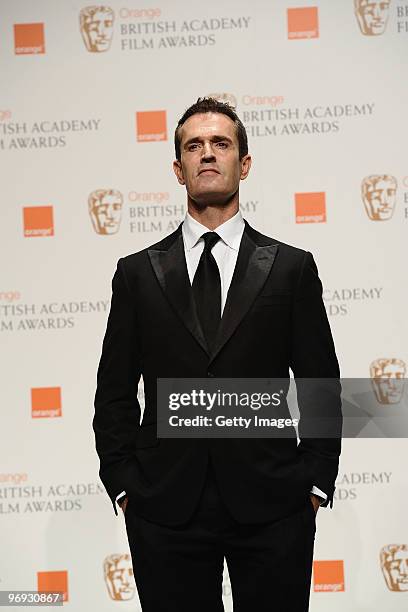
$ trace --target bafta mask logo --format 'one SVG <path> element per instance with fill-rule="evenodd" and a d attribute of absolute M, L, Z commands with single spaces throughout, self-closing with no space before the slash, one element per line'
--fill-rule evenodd
<path fill-rule="evenodd" d="M 228 93 L 211 93 L 207 96 L 215 99 L 218 101 L 229 104 L 231 106 L 235 109 L 237 108 L 237 101 L 236 97 L 232 94 Z"/>
<path fill-rule="evenodd" d="M 380 559 L 381 567 L 387 586 L 390 590 L 399 592 L 408 591 L 408 545 L 402 544 L 392 544 L 383 547 L 380 552 Z"/>
<path fill-rule="evenodd" d="M 354 0 L 355 10 L 355 14 L 362 34 L 369 36 L 374 36 L 383 34 L 387 24 L 390 4 L 390 0 Z"/>
<path fill-rule="evenodd" d="M 123 201 L 123 196 L 118 190 L 110 189 L 100 189 L 92 192 L 88 198 L 88 207 L 91 220 L 95 231 L 101 235 L 111 235 L 117 233 L 120 227 Z"/>
<path fill-rule="evenodd" d="M 391 175 L 383 174 L 385 175 L 371 175 L 363 179 L 361 189 L 363 202 L 368 216 L 371 220 L 378 221 L 389 220 L 392 216 L 395 208 L 397 187 L 397 181 L 395 177 Z"/>
<path fill-rule="evenodd" d="M 136 588 L 133 575 L 133 571 L 131 562 L 131 558 L 129 554 L 112 554 L 105 558 L 103 566 L 104 568 L 104 577 L 108 592 L 112 600 L 119 601 L 126 601 L 131 599 L 134 597 Z"/>
<path fill-rule="evenodd" d="M 372 379 L 373 388 L 378 403 L 387 405 L 400 403 L 404 389 L 404 379 L 406 372 L 406 366 L 403 360 L 394 358 L 389 359 L 381 358 L 372 362 L 370 366 L 370 375 Z"/>
<path fill-rule="evenodd" d="M 87 7 L 81 10 L 79 15 L 81 33 L 86 47 L 89 52 L 101 52 L 109 50 L 111 43 L 113 33 L 114 13 L 112 9 L 107 6 L 98 5 Z"/>

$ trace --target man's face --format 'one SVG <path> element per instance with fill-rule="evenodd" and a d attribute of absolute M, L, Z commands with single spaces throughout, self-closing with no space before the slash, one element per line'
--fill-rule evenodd
<path fill-rule="evenodd" d="M 387 220 L 391 218 L 394 209 L 396 198 L 396 188 L 394 182 L 390 180 L 380 179 L 376 181 L 372 181 L 367 183 L 364 197 L 364 201 L 368 215 L 373 220 Z"/>
<path fill-rule="evenodd" d="M 113 15 L 112 11 L 98 10 L 90 17 L 85 21 L 84 28 L 85 36 L 89 39 L 85 42 L 88 42 L 87 46 L 90 51 L 94 51 L 101 52 L 109 49 L 112 36 L 113 24 Z"/>
<path fill-rule="evenodd" d="M 383 571 L 387 584 L 392 591 L 408 591 L 408 548 L 405 546 L 400 546 L 398 550 L 389 555 L 383 566 Z"/>
<path fill-rule="evenodd" d="M 113 234 L 117 232 L 119 228 L 121 219 L 122 201 L 119 195 L 106 193 L 106 194 L 101 196 L 95 203 L 91 212 L 91 216 L 97 233 L 102 234 Z"/>
<path fill-rule="evenodd" d="M 390 0 L 356 0 L 356 14 L 362 33 L 366 35 L 379 35 L 383 33 L 385 29 L 388 17 Z"/>
<path fill-rule="evenodd" d="M 239 147 L 235 123 L 229 117 L 221 113 L 200 113 L 190 117 L 181 128 L 181 161 L 176 160 L 173 165 L 179 183 L 185 186 L 190 199 L 200 206 L 211 205 L 223 205 L 228 203 L 232 197 L 238 190 L 240 181 L 248 175 L 252 159 L 248 155 L 239 160 Z"/>

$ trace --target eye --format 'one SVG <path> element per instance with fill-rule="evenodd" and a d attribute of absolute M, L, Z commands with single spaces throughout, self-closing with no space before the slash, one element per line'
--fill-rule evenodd
<path fill-rule="evenodd" d="M 188 145 L 188 151 L 193 151 L 199 147 L 198 143 L 190 143 L 192 144 Z"/>
<path fill-rule="evenodd" d="M 217 146 L 220 148 L 227 148 L 228 146 L 229 145 L 225 142 L 221 141 L 217 143 Z"/>

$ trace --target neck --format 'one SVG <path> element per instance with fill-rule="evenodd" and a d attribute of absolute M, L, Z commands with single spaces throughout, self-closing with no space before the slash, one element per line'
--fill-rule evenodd
<path fill-rule="evenodd" d="M 199 205 L 188 196 L 187 203 L 188 212 L 194 219 L 212 231 L 216 229 L 217 227 L 231 218 L 239 211 L 239 195 L 237 191 L 232 198 L 225 204 L 211 204 Z"/>

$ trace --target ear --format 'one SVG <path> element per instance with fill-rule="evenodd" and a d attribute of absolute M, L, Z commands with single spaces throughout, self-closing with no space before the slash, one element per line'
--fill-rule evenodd
<path fill-rule="evenodd" d="M 183 176 L 183 172 L 181 163 L 178 159 L 173 162 L 173 169 L 176 175 L 178 181 L 180 185 L 185 185 L 185 181 Z"/>
<path fill-rule="evenodd" d="M 240 180 L 242 180 L 246 179 L 249 173 L 251 167 L 252 161 L 252 157 L 248 154 L 242 158 L 240 162 L 241 166 L 241 169 Z"/>

